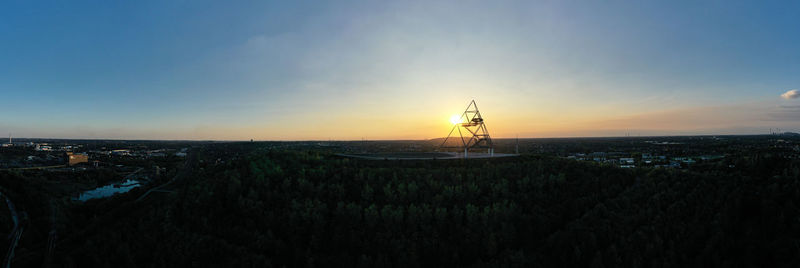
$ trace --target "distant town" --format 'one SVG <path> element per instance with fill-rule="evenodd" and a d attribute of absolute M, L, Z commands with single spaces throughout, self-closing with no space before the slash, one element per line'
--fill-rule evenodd
<path fill-rule="evenodd" d="M 697 163 L 726 163 L 726 156 L 764 150 L 790 158 L 800 157 L 800 134 L 787 132 L 767 135 L 735 136 L 699 136 L 643 137 L 575 138 L 503 139 L 495 139 L 498 152 L 546 154 L 571 159 L 627 168 L 645 167 L 654 168 L 686 168 Z M 73 170 L 107 167 L 123 170 L 133 168 L 124 165 L 133 162 L 148 160 L 157 162 L 166 159 L 185 158 L 190 144 L 200 144 L 205 142 L 114 141 L 82 140 L 13 139 L 9 138 L 8 142 L 1 144 L 3 152 L 0 159 L 0 169 L 32 169 L 57 168 Z M 282 141 L 266 142 L 271 149 L 310 149 L 346 153 L 417 152 L 438 151 L 441 139 L 427 140 L 409 140 L 387 141 L 382 140 L 340 141 Z M 728 163 L 731 168 L 735 167 L 735 163 Z"/>

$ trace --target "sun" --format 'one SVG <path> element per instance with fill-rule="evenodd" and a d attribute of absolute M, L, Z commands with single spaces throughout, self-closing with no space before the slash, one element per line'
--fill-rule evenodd
<path fill-rule="evenodd" d="M 462 116 L 457 114 L 455 114 L 450 117 L 450 122 L 454 125 L 461 123 L 462 123 Z"/>

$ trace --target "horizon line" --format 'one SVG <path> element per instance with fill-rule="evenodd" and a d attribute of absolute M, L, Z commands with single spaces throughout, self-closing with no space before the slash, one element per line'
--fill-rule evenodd
<path fill-rule="evenodd" d="M 611 138 L 658 138 L 681 137 L 704 137 L 727 136 L 766 136 L 786 134 L 796 132 L 782 132 L 784 133 L 734 134 L 712 134 L 680 135 L 640 135 L 635 136 L 631 135 L 627 136 L 563 136 L 541 137 L 509 137 L 491 138 L 495 140 L 538 139 L 588 139 Z M 225 139 L 145 139 L 101 138 L 52 138 L 30 137 L 17 137 L 13 139 L 24 140 L 75 140 L 98 141 L 161 141 L 184 142 L 250 142 L 251 140 L 245 139 L 240 140 L 232 139 L 227 140 Z M 443 139 L 446 137 L 436 137 L 438 138 L 418 139 L 323 139 L 300 139 L 296 140 L 282 139 L 269 140 L 269 139 L 262 140 L 252 139 L 253 142 L 353 142 L 376 141 L 429 141 L 439 139 Z"/>

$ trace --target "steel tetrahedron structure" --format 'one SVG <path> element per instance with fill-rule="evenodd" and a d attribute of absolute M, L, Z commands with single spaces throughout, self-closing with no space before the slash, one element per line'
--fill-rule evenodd
<path fill-rule="evenodd" d="M 457 121 L 453 122 L 453 127 L 447 137 L 440 146 L 440 148 L 454 148 L 463 149 L 465 158 L 469 151 L 475 149 L 487 149 L 487 153 L 493 155 L 494 151 L 494 145 L 476 103 L 473 99 Z M 457 131 L 458 137 L 453 135 Z"/>

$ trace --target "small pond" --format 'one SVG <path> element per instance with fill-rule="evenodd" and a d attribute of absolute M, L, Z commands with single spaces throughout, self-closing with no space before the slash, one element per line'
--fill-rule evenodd
<path fill-rule="evenodd" d="M 127 179 L 124 183 L 116 183 L 107 185 L 83 192 L 76 198 L 72 199 L 84 202 L 91 199 L 101 198 L 105 198 L 113 195 L 119 193 L 124 193 L 129 191 L 134 188 L 141 186 L 140 182 L 136 180 Z"/>

